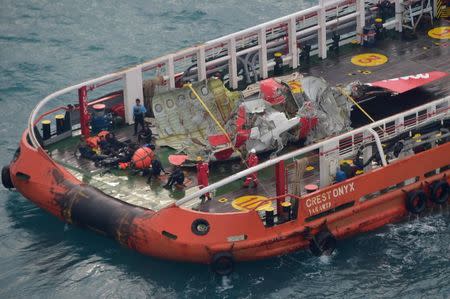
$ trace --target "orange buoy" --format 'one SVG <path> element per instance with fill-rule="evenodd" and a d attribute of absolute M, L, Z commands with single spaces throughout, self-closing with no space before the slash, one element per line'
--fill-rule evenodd
<path fill-rule="evenodd" d="M 146 147 L 142 147 L 138 149 L 137 149 L 134 154 L 131 161 L 136 169 L 142 169 L 149 168 L 154 157 L 154 153 L 153 152 L 150 148 Z"/>

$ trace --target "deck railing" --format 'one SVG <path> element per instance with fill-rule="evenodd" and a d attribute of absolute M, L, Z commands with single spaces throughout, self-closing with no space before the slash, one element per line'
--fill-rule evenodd
<path fill-rule="evenodd" d="M 28 126 L 32 145 L 36 148 L 40 147 L 35 135 L 33 128 L 42 108 L 48 103 L 65 94 L 84 88 L 90 90 L 119 81 L 123 82 L 123 87 L 126 123 L 133 123 L 131 107 L 136 98 L 143 98 L 143 75 L 150 73 L 154 76 L 161 76 L 166 81 L 166 88 L 171 89 L 175 88 L 182 80 L 201 81 L 218 71 L 226 71 L 226 78 L 231 88 L 237 88 L 241 80 L 256 80 L 267 77 L 274 64 L 273 53 L 277 51 L 282 52 L 284 64 L 294 68 L 299 66 L 299 53 L 304 44 L 309 43 L 312 47 L 312 54 L 324 59 L 327 57 L 327 45 L 331 43 L 331 35 L 333 31 L 339 32 L 342 37 L 340 44 L 348 43 L 352 40 L 359 37 L 368 17 L 368 12 L 372 11 L 377 1 L 351 0 L 335 0 L 331 1 L 319 0 L 318 5 L 309 8 L 214 40 L 151 60 L 142 64 L 68 87 L 51 94 L 43 99 L 34 109 L 29 117 Z M 397 30 L 401 32 L 401 14 L 402 8 L 400 4 L 403 0 L 395 0 L 397 17 L 392 20 L 387 20 L 384 26 L 388 28 L 395 26 Z M 239 70 L 243 70 L 243 74 L 239 74 Z"/>
<path fill-rule="evenodd" d="M 322 142 L 305 147 L 264 162 L 256 166 L 232 175 L 218 182 L 212 184 L 177 201 L 175 205 L 180 206 L 200 197 L 202 195 L 234 182 L 252 173 L 260 171 L 273 166 L 283 161 L 288 161 L 297 157 L 307 156 L 312 153 L 314 156 L 318 152 L 320 168 L 320 187 L 324 187 L 332 184 L 332 177 L 331 162 L 337 162 L 355 154 L 362 145 L 375 142 L 383 165 L 387 165 L 384 159 L 384 151 L 382 147 L 381 142 L 401 133 L 407 132 L 428 123 L 449 118 L 450 114 L 450 96 L 446 97 L 378 121 L 344 134 L 328 139 Z"/>

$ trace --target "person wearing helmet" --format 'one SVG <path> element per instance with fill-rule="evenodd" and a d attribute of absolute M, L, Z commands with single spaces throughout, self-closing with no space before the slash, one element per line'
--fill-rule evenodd
<path fill-rule="evenodd" d="M 197 172 L 197 179 L 199 188 L 202 189 L 208 186 L 209 184 L 208 176 L 209 174 L 209 166 L 207 162 L 203 161 L 203 158 L 199 155 L 196 160 L 197 160 L 197 166 L 196 164 Z M 199 198 L 202 200 L 202 204 L 205 200 L 211 200 L 209 192 L 204 194 Z"/>
<path fill-rule="evenodd" d="M 246 163 L 248 168 L 254 167 L 254 166 L 258 165 L 259 160 L 257 155 L 256 154 L 256 149 L 252 148 L 249 153 L 246 159 Z M 243 187 L 249 187 L 252 182 L 253 182 L 253 188 L 256 188 L 258 184 L 257 173 L 258 172 L 255 172 L 250 174 L 246 177 Z"/>

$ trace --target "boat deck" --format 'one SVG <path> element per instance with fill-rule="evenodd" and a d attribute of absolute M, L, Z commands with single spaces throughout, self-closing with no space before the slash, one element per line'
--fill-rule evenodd
<path fill-rule="evenodd" d="M 373 48 L 365 48 L 355 45 L 349 45 L 342 48 L 339 57 L 331 57 L 322 61 L 313 59 L 311 67 L 307 69 L 300 69 L 300 72 L 315 76 L 322 77 L 332 85 L 340 84 L 344 85 L 353 81 L 370 82 L 431 71 L 441 71 L 450 72 L 449 53 L 449 42 L 430 38 L 427 34 L 427 30 L 423 29 L 418 35 L 417 39 L 408 41 L 402 40 L 397 35 L 388 37 Z M 47 148 L 53 159 L 64 166 L 79 179 L 96 187 L 108 194 L 126 202 L 146 208 L 157 210 L 172 203 L 188 194 L 197 190 L 194 168 L 185 168 L 186 177 L 185 188 L 174 188 L 173 192 L 162 188 L 168 177 L 163 175 L 159 181 L 154 180 L 147 185 L 147 178 L 127 170 L 113 170 L 96 167 L 93 162 L 75 157 L 79 138 L 73 137 L 57 143 Z M 423 87 L 396 97 L 375 102 L 366 102 L 362 106 L 377 120 L 449 94 L 450 80 L 448 77 Z M 255 189 L 241 187 L 242 181 L 231 184 L 225 189 L 217 190 L 212 200 L 201 205 L 197 202 L 191 204 L 190 207 L 210 212 L 229 212 L 238 210 L 231 203 L 238 196 L 254 194 L 268 197 L 275 196 L 275 184 L 273 178 L 273 170 L 269 168 L 259 173 L 260 185 Z M 214 182 L 239 171 L 244 169 L 238 160 L 225 163 L 216 163 L 210 167 L 210 182 Z M 352 56 L 367 52 L 385 54 L 389 60 L 386 64 L 373 67 L 362 67 L 354 65 L 350 62 Z M 352 122 L 354 128 L 367 124 L 367 120 L 360 111 L 354 110 L 352 114 Z M 170 170 L 167 159 L 167 155 L 174 152 L 168 148 L 157 148 L 156 152 L 166 169 Z M 116 136 L 120 139 L 133 139 L 131 126 L 127 126 L 116 130 Z M 304 183 L 318 183 L 318 172 L 313 169 Z"/>

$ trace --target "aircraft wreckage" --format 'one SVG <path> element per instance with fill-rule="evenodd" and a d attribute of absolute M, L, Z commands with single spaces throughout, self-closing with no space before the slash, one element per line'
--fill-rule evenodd
<path fill-rule="evenodd" d="M 208 158 L 212 161 L 226 160 L 237 156 L 239 151 L 248 151 L 253 148 L 258 152 L 273 151 L 278 154 L 287 143 L 302 141 L 307 144 L 351 129 L 350 114 L 352 106 L 343 91 L 329 86 L 326 81 L 320 78 L 295 73 L 288 76 L 267 79 L 249 86 L 242 92 L 229 91 L 221 80 L 213 77 L 202 82 L 195 83 L 189 88 L 182 88 L 157 94 L 152 98 L 152 107 L 159 136 L 156 142 L 158 146 L 168 146 L 193 158 L 200 155 Z"/>

